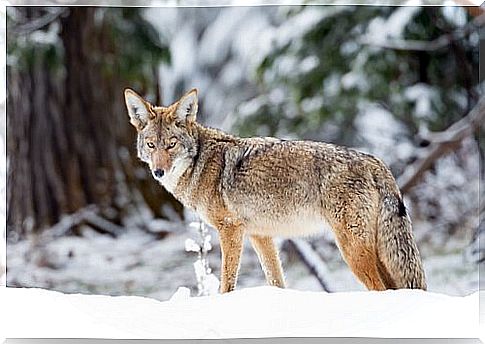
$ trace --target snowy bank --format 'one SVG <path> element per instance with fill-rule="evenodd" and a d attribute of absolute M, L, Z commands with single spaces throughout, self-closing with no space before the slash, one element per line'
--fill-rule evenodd
<path fill-rule="evenodd" d="M 478 312 L 479 296 L 478 292 L 466 297 L 453 297 L 434 293 L 412 290 L 403 290 L 380 292 L 344 292 L 338 293 L 306 292 L 270 287 L 257 287 L 238 290 L 229 294 L 205 297 L 189 297 L 187 288 L 180 288 L 170 301 L 162 302 L 147 298 L 131 296 L 102 296 L 60 293 L 41 289 L 0 288 L 0 302 L 8 311 L 0 337 L 45 338 L 147 338 L 225 338 L 248 337 L 315 337 L 328 336 L 365 337 L 478 337 Z"/>

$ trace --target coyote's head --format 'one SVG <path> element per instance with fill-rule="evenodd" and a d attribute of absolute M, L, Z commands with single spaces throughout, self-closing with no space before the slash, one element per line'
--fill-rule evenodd
<path fill-rule="evenodd" d="M 194 127 L 198 105 L 196 88 L 191 90 L 170 106 L 166 107 L 152 105 L 132 90 L 127 88 L 124 93 L 131 124 L 136 128 L 138 134 L 137 145 L 138 157 L 148 164 L 155 179 L 162 183 L 172 193 L 177 180 L 191 163 L 197 152 L 197 139 L 194 134 Z"/>

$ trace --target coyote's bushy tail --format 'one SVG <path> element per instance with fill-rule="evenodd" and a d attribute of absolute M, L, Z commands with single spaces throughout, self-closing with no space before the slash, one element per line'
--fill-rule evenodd
<path fill-rule="evenodd" d="M 400 288 L 421 289 L 426 290 L 425 276 L 419 252 L 412 233 L 411 221 L 407 212 L 401 196 L 396 189 L 392 192 L 384 191 L 381 195 L 377 233 L 377 254 L 379 263 L 378 268 L 381 278 L 386 285 L 386 288 Z"/>

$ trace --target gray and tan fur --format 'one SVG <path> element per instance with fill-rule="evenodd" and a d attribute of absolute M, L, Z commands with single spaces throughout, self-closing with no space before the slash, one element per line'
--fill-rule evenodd
<path fill-rule="evenodd" d="M 425 278 L 419 253 L 413 237 L 410 218 L 403 203 L 402 196 L 390 171 L 380 160 L 370 155 L 328 143 L 305 141 L 287 141 L 274 138 L 240 138 L 196 123 L 197 103 L 197 91 L 193 89 L 169 107 L 152 106 L 132 90 L 126 89 L 125 98 L 131 122 L 138 131 L 138 156 L 149 165 L 154 177 L 185 206 L 197 212 L 203 220 L 218 230 L 222 255 L 221 280 L 221 292 L 228 292 L 235 288 L 243 245 L 243 238 L 247 235 L 256 251 L 269 284 L 284 288 L 284 276 L 277 250 L 272 238 L 276 236 L 287 237 L 304 236 L 317 233 L 327 227 L 332 229 L 343 258 L 356 276 L 370 290 L 382 290 L 393 288 L 426 288 Z"/>

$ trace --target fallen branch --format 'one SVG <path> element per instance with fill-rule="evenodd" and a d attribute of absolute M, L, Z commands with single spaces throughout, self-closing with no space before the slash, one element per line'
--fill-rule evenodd
<path fill-rule="evenodd" d="M 485 96 L 482 96 L 474 108 L 463 118 L 449 127 L 449 128 L 442 132 L 431 135 L 438 140 L 432 142 L 428 149 L 428 153 L 423 158 L 419 159 L 407 168 L 403 174 L 399 177 L 397 181 L 402 193 L 406 193 L 421 180 L 425 172 L 433 166 L 434 162 L 451 151 L 455 150 L 459 147 L 462 140 L 466 137 L 472 135 L 477 128 L 482 124 L 485 118 Z"/>
<path fill-rule="evenodd" d="M 75 212 L 74 213 L 62 216 L 60 220 L 47 231 L 48 235 L 53 238 L 57 238 L 66 235 L 73 227 L 78 225 L 82 222 L 84 218 L 86 213 L 93 212 L 97 212 L 97 207 L 92 205 L 82 208 Z"/>
<path fill-rule="evenodd" d="M 308 242 L 302 239 L 290 239 L 289 242 L 293 246 L 304 263 L 309 269 L 316 278 L 324 291 L 331 292 L 325 279 L 329 275 L 328 270 L 326 266 L 320 257 L 311 246 Z"/>
<path fill-rule="evenodd" d="M 48 230 L 48 234 L 53 238 L 61 237 L 67 234 L 72 228 L 81 224 L 86 224 L 91 226 L 98 231 L 116 237 L 124 231 L 124 228 L 113 223 L 103 218 L 97 214 L 98 210 L 96 206 L 92 205 L 81 209 L 71 214 L 63 216 L 57 223 Z"/>
<path fill-rule="evenodd" d="M 84 222 L 100 232 L 104 234 L 111 235 L 113 237 L 117 237 L 126 230 L 124 228 L 100 216 L 96 213 L 92 212 L 88 212 L 84 215 L 83 222 Z"/>
<path fill-rule="evenodd" d="M 178 233 L 186 231 L 187 225 L 182 221 L 172 221 L 159 218 L 154 218 L 151 220 L 146 222 L 143 229 L 150 233 L 159 237 L 163 237 L 170 233 Z"/>

